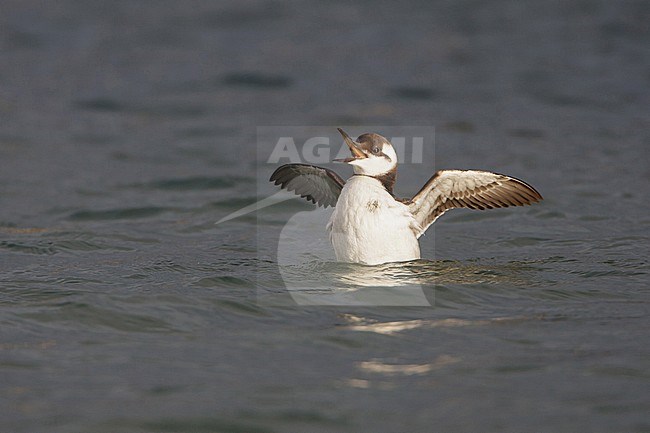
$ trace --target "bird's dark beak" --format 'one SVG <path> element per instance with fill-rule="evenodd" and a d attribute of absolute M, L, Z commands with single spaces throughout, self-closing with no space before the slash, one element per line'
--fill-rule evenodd
<path fill-rule="evenodd" d="M 358 143 L 351 139 L 351 137 L 344 131 L 340 128 L 336 128 L 342 136 L 345 142 L 349 148 L 351 152 L 353 157 L 340 160 L 334 160 L 340 162 L 344 162 L 346 163 L 351 161 L 357 159 L 367 158 L 367 155 L 363 151 Z"/>

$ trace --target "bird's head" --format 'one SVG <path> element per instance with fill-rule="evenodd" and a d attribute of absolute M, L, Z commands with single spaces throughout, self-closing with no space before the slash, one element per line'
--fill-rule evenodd
<path fill-rule="evenodd" d="M 397 155 L 392 145 L 387 139 L 380 135 L 375 133 L 366 133 L 359 136 L 356 141 L 351 139 L 349 135 L 339 128 L 337 129 L 343 137 L 352 154 L 353 157 L 334 161 L 343 162 L 352 165 L 355 174 L 361 174 L 371 176 L 379 176 L 390 172 L 396 169 L 397 163 Z"/>

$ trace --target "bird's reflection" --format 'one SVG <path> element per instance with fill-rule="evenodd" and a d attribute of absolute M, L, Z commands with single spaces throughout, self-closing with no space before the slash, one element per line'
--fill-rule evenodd
<path fill-rule="evenodd" d="M 531 268 L 526 263 L 510 263 L 503 265 L 485 265 L 477 263 L 465 263 L 454 261 L 438 261 L 422 260 L 400 263 L 392 263 L 375 266 L 370 266 L 313 260 L 299 265 L 286 265 L 281 267 L 281 273 L 288 290 L 300 304 L 341 305 L 415 305 L 424 306 L 432 304 L 433 291 L 437 288 L 452 285 L 477 285 L 512 286 L 525 285 L 527 281 L 527 270 Z"/>

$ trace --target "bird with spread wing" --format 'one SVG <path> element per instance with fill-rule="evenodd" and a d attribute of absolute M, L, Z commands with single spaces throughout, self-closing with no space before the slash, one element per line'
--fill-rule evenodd
<path fill-rule="evenodd" d="M 486 171 L 470 170 L 438 170 L 411 199 L 396 198 L 393 193 L 397 170 L 397 155 L 391 143 L 380 134 L 366 133 L 353 140 L 343 130 L 338 128 L 351 152 L 352 157 L 334 161 L 352 164 L 354 175 L 346 181 L 332 170 L 307 164 L 288 164 L 278 167 L 269 180 L 284 189 L 291 191 L 319 206 L 335 208 L 327 227 L 336 257 L 340 261 L 373 265 L 382 263 L 414 260 L 420 258 L 419 237 L 442 215 L 450 209 L 465 208 L 481 210 L 528 205 L 541 201 L 542 197 L 534 188 L 523 181 L 510 176 Z"/>

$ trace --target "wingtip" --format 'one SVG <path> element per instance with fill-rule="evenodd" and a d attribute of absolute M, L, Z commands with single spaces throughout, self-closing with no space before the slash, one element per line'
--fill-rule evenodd
<path fill-rule="evenodd" d="M 531 186 L 527 184 L 526 184 L 531 192 L 533 193 L 533 199 L 530 204 L 538 203 L 544 200 L 543 196 L 534 188 Z"/>
<path fill-rule="evenodd" d="M 530 205 L 538 203 L 544 200 L 543 196 L 530 184 L 518 178 L 512 176 L 502 175 L 507 177 L 513 180 L 517 183 L 521 185 L 529 198 L 528 203 L 524 203 Z"/>
<path fill-rule="evenodd" d="M 277 180 L 278 171 L 279 171 L 281 167 L 280 167 L 275 170 L 274 171 L 271 175 L 269 179 L 270 182 L 276 182 Z M 275 183 L 276 185 L 278 184 L 276 183 Z"/>
<path fill-rule="evenodd" d="M 279 184 L 277 182 L 282 173 L 286 168 L 289 164 L 284 164 L 274 170 L 269 179 L 270 182 L 276 181 L 275 185 Z"/>
<path fill-rule="evenodd" d="M 543 197 L 534 187 L 527 183 L 518 179 L 518 181 L 522 183 L 526 189 L 527 191 L 531 193 L 531 199 L 532 197 L 531 203 L 536 203 L 541 201 L 545 199 Z"/>

